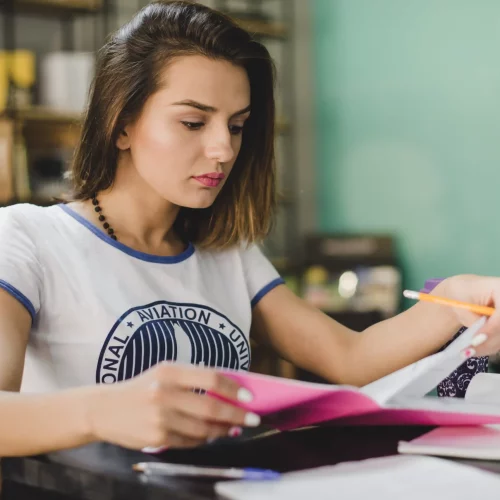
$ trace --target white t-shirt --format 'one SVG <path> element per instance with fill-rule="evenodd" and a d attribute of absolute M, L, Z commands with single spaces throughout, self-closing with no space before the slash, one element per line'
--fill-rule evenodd
<path fill-rule="evenodd" d="M 41 392 L 96 383 L 111 383 L 133 377 L 162 360 L 169 360 L 214 367 L 248 370 L 251 358 L 249 338 L 253 306 L 268 292 L 284 281 L 256 245 L 223 251 L 202 251 L 190 245 L 182 254 L 172 257 L 156 256 L 136 251 L 112 239 L 65 204 L 44 208 L 27 204 L 22 204 L 0 209 L 0 286 L 19 300 L 32 315 L 33 322 L 29 338 L 21 391 Z"/>

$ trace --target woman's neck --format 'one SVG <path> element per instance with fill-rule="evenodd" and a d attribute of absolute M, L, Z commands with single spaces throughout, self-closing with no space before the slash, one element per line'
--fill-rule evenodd
<path fill-rule="evenodd" d="M 107 221 L 114 230 L 119 240 L 125 243 L 125 239 L 134 241 L 142 246 L 158 247 L 167 242 L 175 240 L 173 226 L 179 211 L 178 207 L 158 199 L 154 196 L 143 196 L 138 192 L 122 190 L 114 187 L 108 190 L 98 193 L 97 198 Z"/>
<path fill-rule="evenodd" d="M 99 214 L 104 215 L 107 222 L 114 231 L 118 241 L 130 247 L 143 252 L 158 255 L 177 255 L 185 249 L 185 244 L 173 230 L 173 226 L 179 212 L 179 207 L 161 198 L 157 193 L 138 176 L 135 170 L 123 165 L 118 170 L 113 187 L 97 193 L 97 199 L 102 212 L 96 213 L 91 200 L 78 204 L 75 208 L 94 224 L 104 231 L 103 223 L 99 221 Z"/>

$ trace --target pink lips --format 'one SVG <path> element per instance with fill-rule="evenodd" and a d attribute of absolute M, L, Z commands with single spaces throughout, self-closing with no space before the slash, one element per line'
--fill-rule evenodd
<path fill-rule="evenodd" d="M 196 176 L 193 178 L 202 184 L 208 187 L 217 187 L 222 181 L 225 177 L 226 176 L 222 173 L 211 173 L 200 176 Z"/>

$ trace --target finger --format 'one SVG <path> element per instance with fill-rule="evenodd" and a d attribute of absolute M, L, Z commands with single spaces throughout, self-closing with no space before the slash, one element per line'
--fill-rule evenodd
<path fill-rule="evenodd" d="M 193 440 L 204 442 L 220 437 L 228 437 L 231 426 L 207 421 L 178 411 L 170 411 L 168 418 L 168 426 L 170 431 L 180 436 Z"/>
<path fill-rule="evenodd" d="M 486 334 L 489 338 L 493 338 L 500 335 L 500 313 L 495 313 L 487 320 L 485 325 L 481 330 L 481 332 Z"/>
<path fill-rule="evenodd" d="M 473 337 L 469 346 L 465 349 L 462 352 L 463 357 L 466 358 L 474 356 L 482 356 L 492 354 L 498 350 L 500 346 L 500 314 L 494 314 L 487 320 L 485 324 Z"/>
<path fill-rule="evenodd" d="M 202 419 L 211 422 L 226 424 L 230 426 L 240 426 L 255 427 L 260 424 L 260 418 L 257 414 L 250 412 L 231 404 L 207 395 L 203 396 L 187 391 L 179 391 L 175 396 L 175 408 L 182 413 L 189 416 Z"/>
<path fill-rule="evenodd" d="M 495 354 L 500 351 L 500 341 L 497 339 L 492 339 L 485 342 L 478 347 L 471 345 L 466 348 L 462 350 L 461 354 L 464 359 L 469 359 L 467 358 L 473 357 L 490 356 Z"/>
<path fill-rule="evenodd" d="M 212 369 L 207 369 L 190 366 L 169 365 L 168 368 L 171 376 L 173 369 L 178 386 L 188 389 L 196 388 L 211 392 L 229 400 L 247 403 L 253 400 L 253 396 L 251 392 L 241 386 L 233 380 Z"/>

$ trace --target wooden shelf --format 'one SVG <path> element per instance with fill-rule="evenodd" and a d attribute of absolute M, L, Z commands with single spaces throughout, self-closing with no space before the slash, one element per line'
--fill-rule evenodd
<path fill-rule="evenodd" d="M 44 14 L 64 14 L 87 13 L 96 13 L 102 9 L 102 0 L 14 0 L 14 9 L 19 12 L 32 12 Z"/>
<path fill-rule="evenodd" d="M 79 124 L 82 120 L 82 115 L 78 113 L 69 111 L 68 112 L 56 110 L 40 106 L 34 106 L 26 109 L 21 109 L 9 112 L 7 114 L 14 117 L 14 119 L 33 122 L 41 122 L 74 123 Z M 285 118 L 277 118 L 276 123 L 276 132 L 280 134 L 288 132 L 290 128 L 290 125 Z"/>
<path fill-rule="evenodd" d="M 269 22 L 258 19 L 246 19 L 234 17 L 232 18 L 237 24 L 250 33 L 255 35 L 282 39 L 286 37 L 288 31 L 286 25 L 276 22 Z"/>
<path fill-rule="evenodd" d="M 68 112 L 60 111 L 40 106 L 34 106 L 29 108 L 14 110 L 6 113 L 8 116 L 12 116 L 15 121 L 27 122 L 70 124 L 80 124 L 82 120 L 82 115 L 75 112 Z"/>

